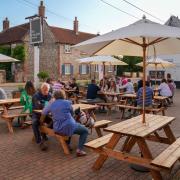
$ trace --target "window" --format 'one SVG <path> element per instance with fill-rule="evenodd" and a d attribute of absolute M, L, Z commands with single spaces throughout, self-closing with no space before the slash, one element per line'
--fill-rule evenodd
<path fill-rule="evenodd" d="M 65 75 L 67 75 L 71 74 L 71 64 L 65 64 L 64 68 L 65 66 Z"/>
<path fill-rule="evenodd" d="M 65 44 L 64 47 L 64 52 L 67 53 L 71 53 L 71 46 L 69 44 Z"/>
<path fill-rule="evenodd" d="M 81 74 L 87 74 L 87 65 L 86 64 L 82 64 Z"/>
<path fill-rule="evenodd" d="M 99 72 L 99 65 L 95 65 L 95 72 Z"/>
<path fill-rule="evenodd" d="M 89 66 L 86 64 L 81 64 L 79 67 L 79 73 L 83 75 L 84 74 L 89 74 Z"/>
<path fill-rule="evenodd" d="M 115 66 L 111 65 L 109 66 L 108 67 L 108 72 L 113 72 L 114 71 L 113 67 Z"/>

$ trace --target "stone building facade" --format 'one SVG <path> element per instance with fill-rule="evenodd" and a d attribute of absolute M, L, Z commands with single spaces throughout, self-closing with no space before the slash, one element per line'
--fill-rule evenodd
<path fill-rule="evenodd" d="M 39 45 L 40 49 L 40 54 L 39 71 L 45 71 L 49 73 L 50 77 L 57 79 L 62 78 L 60 79 L 67 80 L 72 77 L 76 77 L 78 79 L 88 79 L 98 77 L 97 67 L 95 65 L 91 66 L 86 64 L 79 64 L 77 59 L 88 56 L 89 55 L 84 53 L 77 50 L 71 48 L 71 46 L 94 37 L 98 35 L 78 31 L 78 21 L 76 16 L 73 25 L 73 30 L 50 26 L 48 24 L 44 19 L 43 22 L 43 43 Z M 30 45 L 30 40 L 29 31 L 30 27 L 29 23 L 24 24 L 10 28 L 9 25 L 10 24 L 8 18 L 3 21 L 3 30 L 0 34 L 0 46 L 4 45 L 5 46 L 11 46 L 12 48 L 19 44 L 24 45 L 26 53 L 26 57 L 24 62 L 22 65 L 24 76 L 20 76 L 23 78 L 16 81 L 24 81 L 33 79 L 34 65 L 34 49 L 32 45 Z M 40 17 L 45 18 L 45 7 L 42 2 L 41 0 L 38 13 Z M 108 76 L 114 73 L 114 67 L 106 67 L 106 72 Z M 110 68 L 111 71 L 107 70 Z"/>

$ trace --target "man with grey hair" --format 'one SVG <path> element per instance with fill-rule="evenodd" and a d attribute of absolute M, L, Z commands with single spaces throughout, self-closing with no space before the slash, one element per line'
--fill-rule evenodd
<path fill-rule="evenodd" d="M 51 98 L 52 97 L 50 93 L 49 92 L 50 87 L 48 83 L 43 83 L 41 86 L 40 90 L 33 95 L 32 100 L 32 109 L 35 110 L 40 110 L 44 108 L 47 105 Z M 41 134 L 39 129 L 40 123 L 40 117 L 41 115 L 37 113 L 33 112 L 32 115 L 32 126 L 35 138 L 37 144 L 39 144 L 41 150 L 46 150 L 47 148 L 47 147 L 44 142 L 47 138 L 45 134 Z"/>

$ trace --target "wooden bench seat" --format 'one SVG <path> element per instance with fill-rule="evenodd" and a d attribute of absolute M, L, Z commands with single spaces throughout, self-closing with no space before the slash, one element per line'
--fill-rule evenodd
<path fill-rule="evenodd" d="M 125 109 L 129 109 L 139 111 L 139 112 L 143 110 L 142 109 L 141 107 L 126 105 L 115 105 L 121 109 L 123 109 L 122 115 L 121 119 L 122 119 L 124 115 Z M 164 117 L 165 115 L 165 108 L 163 107 L 159 108 L 145 108 L 146 113 L 150 113 L 153 112 L 151 113 L 156 114 L 160 112 L 161 112 Z"/>
<path fill-rule="evenodd" d="M 19 109 L 23 109 L 24 106 L 13 106 L 8 109 L 9 110 L 14 110 Z M 3 112 L 3 108 L 0 108 L 0 112 Z"/>
<path fill-rule="evenodd" d="M 13 117 L 13 119 L 17 117 L 25 117 L 29 115 L 29 113 L 21 113 L 19 114 L 14 114 L 6 115 L 2 115 L 2 118 L 7 119 L 12 119 Z"/>
<path fill-rule="evenodd" d="M 180 138 L 177 139 L 177 140 L 166 149 L 151 162 L 151 164 L 156 166 L 164 168 L 168 170 L 171 169 L 176 162 L 180 157 Z"/>
<path fill-rule="evenodd" d="M 29 113 L 20 113 L 16 114 L 11 114 L 5 115 L 7 114 L 2 114 L 1 118 L 6 121 L 10 134 L 11 133 L 15 132 L 13 130 L 13 128 L 12 123 L 15 118 L 24 117 L 26 117 L 30 115 Z"/>
<path fill-rule="evenodd" d="M 114 133 L 111 133 L 106 135 L 91 141 L 85 144 L 86 147 L 90 148 L 95 150 L 102 147 L 108 143 L 113 134 Z"/>
<path fill-rule="evenodd" d="M 40 126 L 40 132 L 56 138 L 62 147 L 65 154 L 70 154 L 69 149 L 67 145 L 66 140 L 70 139 L 69 138 L 68 136 L 64 136 L 54 132 L 54 130 L 49 128 L 44 125 Z"/>
<path fill-rule="evenodd" d="M 101 121 L 96 121 L 93 127 L 94 127 L 99 137 L 103 136 L 102 135 L 101 128 L 105 128 L 113 121 L 105 120 L 99 120 Z"/>

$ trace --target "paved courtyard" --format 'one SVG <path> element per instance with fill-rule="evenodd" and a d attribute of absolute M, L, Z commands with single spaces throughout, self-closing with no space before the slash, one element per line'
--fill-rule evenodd
<path fill-rule="evenodd" d="M 101 170 L 97 171 L 93 171 L 91 168 L 94 162 L 97 157 L 97 154 L 88 149 L 85 150 L 89 153 L 86 157 L 76 158 L 75 152 L 77 140 L 77 136 L 72 137 L 72 146 L 74 150 L 72 154 L 68 156 L 63 154 L 62 150 L 57 141 L 53 138 L 49 138 L 48 144 L 49 148 L 47 152 L 41 152 L 39 148 L 36 144 L 32 142 L 32 128 L 23 129 L 15 128 L 15 132 L 12 136 L 8 132 L 5 122 L 2 119 L 0 122 L 0 180 L 32 180 L 42 180 L 40 179 L 54 180 L 75 179 L 73 180 L 83 179 L 87 180 L 89 179 L 112 180 L 116 179 L 125 180 L 149 180 L 153 178 L 147 173 L 143 173 L 137 172 L 131 169 L 128 163 L 109 158 L 105 163 Z M 176 120 L 171 124 L 172 129 L 176 137 L 180 137 L 180 90 L 177 90 L 176 95 L 174 99 L 174 104 L 168 108 L 167 115 L 170 116 L 175 116 Z M 106 114 L 97 114 L 97 119 L 110 119 L 115 123 L 119 122 L 120 112 L 113 111 L 111 117 L 107 117 Z M 155 143 L 149 142 L 151 149 L 153 155 L 156 155 L 166 148 L 166 145 Z M 179 174 L 179 178 L 177 177 L 176 179 L 180 179 L 180 172 L 177 170 L 180 169 L 180 165 L 177 163 L 173 171 L 173 173 Z M 89 135 L 88 141 L 97 137 L 97 136 L 94 130 L 93 133 Z M 165 179 L 171 179 L 172 175 L 163 174 Z M 138 149 L 136 146 L 131 152 L 138 154 Z"/>

